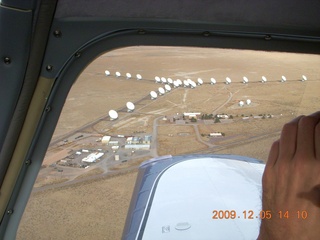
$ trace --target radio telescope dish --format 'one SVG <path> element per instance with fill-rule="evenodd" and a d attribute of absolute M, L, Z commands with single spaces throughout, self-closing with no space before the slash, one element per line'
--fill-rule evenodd
<path fill-rule="evenodd" d="M 250 105 L 251 104 L 251 100 L 249 99 L 247 99 L 246 102 L 247 105 Z"/>
<path fill-rule="evenodd" d="M 160 87 L 158 89 L 160 95 L 166 94 L 165 93 L 165 92 L 164 88 Z"/>
<path fill-rule="evenodd" d="M 136 75 L 137 80 L 141 80 L 142 78 L 143 77 L 139 74 Z"/>
<path fill-rule="evenodd" d="M 198 78 L 197 81 L 198 81 L 198 85 L 202 85 L 203 84 L 203 80 L 200 78 Z"/>
<path fill-rule="evenodd" d="M 228 76 L 226 79 L 226 84 L 230 84 L 231 82 L 231 80 Z"/>
<path fill-rule="evenodd" d="M 106 70 L 105 73 L 106 76 L 110 76 L 110 71 Z"/>
<path fill-rule="evenodd" d="M 243 83 L 245 84 L 249 82 L 248 78 L 244 76 L 243 79 Z"/>
<path fill-rule="evenodd" d="M 195 82 L 193 81 L 192 80 L 190 84 L 191 88 L 195 88 L 197 86 Z"/>
<path fill-rule="evenodd" d="M 156 99 L 158 95 L 155 91 L 151 91 L 150 93 L 151 99 Z"/>
<path fill-rule="evenodd" d="M 132 102 L 128 102 L 127 101 L 126 106 L 128 110 L 128 112 L 132 112 L 135 108 L 135 106 Z"/>
<path fill-rule="evenodd" d="M 118 118 L 118 113 L 114 110 L 110 110 L 109 113 L 110 120 L 114 120 Z"/>
<path fill-rule="evenodd" d="M 241 107 L 245 106 L 244 105 L 244 102 L 243 101 L 239 101 L 238 105 Z"/>
<path fill-rule="evenodd" d="M 177 79 L 177 82 L 180 87 L 182 85 L 182 81 L 179 79 Z"/>
<path fill-rule="evenodd" d="M 191 79 L 187 79 L 187 80 L 190 85 L 193 81 Z"/>
<path fill-rule="evenodd" d="M 131 74 L 130 73 L 126 73 L 126 78 L 129 79 L 131 78 Z"/>
<path fill-rule="evenodd" d="M 115 73 L 116 77 L 120 77 L 121 75 L 121 73 L 119 72 L 117 72 Z"/>
<path fill-rule="evenodd" d="M 168 78 L 167 81 L 169 84 L 173 84 L 173 80 L 170 78 Z"/>
<path fill-rule="evenodd" d="M 213 78 L 211 78 L 211 83 L 212 85 L 216 84 L 216 80 Z"/>
<path fill-rule="evenodd" d="M 184 87 L 189 87 L 190 83 L 189 85 L 189 82 L 186 80 L 183 81 Z"/>
<path fill-rule="evenodd" d="M 264 76 L 262 76 L 262 83 L 263 83 L 267 82 L 267 78 Z"/>
<path fill-rule="evenodd" d="M 287 80 L 285 76 L 282 76 L 281 78 L 281 82 L 286 82 L 286 80 Z"/>
<path fill-rule="evenodd" d="M 171 91 L 171 89 L 170 85 L 167 84 L 164 86 L 166 91 L 169 92 Z"/>
<path fill-rule="evenodd" d="M 168 80 L 164 77 L 161 77 L 161 81 L 162 83 L 166 83 L 167 81 Z"/>
<path fill-rule="evenodd" d="M 302 75 L 302 77 L 301 81 L 306 81 L 307 79 L 308 78 L 304 75 Z"/>
<path fill-rule="evenodd" d="M 176 81 L 173 82 L 174 88 L 175 88 L 179 87 L 179 83 L 177 79 Z"/>
<path fill-rule="evenodd" d="M 156 83 L 160 83 L 161 81 L 160 77 L 156 76 L 155 79 Z"/>

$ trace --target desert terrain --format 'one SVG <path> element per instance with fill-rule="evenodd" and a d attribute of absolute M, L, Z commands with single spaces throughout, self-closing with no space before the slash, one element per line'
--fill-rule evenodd
<path fill-rule="evenodd" d="M 133 190 L 139 164 L 143 161 L 156 156 L 190 154 L 195 153 L 234 154 L 252 157 L 266 161 L 270 146 L 279 136 L 282 125 L 297 116 L 319 110 L 320 70 L 320 57 L 314 55 L 223 49 L 151 47 L 132 47 L 109 52 L 99 57 L 84 70 L 70 91 L 39 175 L 19 227 L 17 239 L 120 239 Z M 105 135 L 131 135 L 137 132 L 143 132 L 153 135 L 156 148 L 148 153 L 119 164 L 109 165 L 98 164 L 86 169 L 61 167 L 62 171 L 49 167 L 72 150 L 92 147 L 88 139 Z M 155 76 L 177 79 L 202 79 L 204 84 L 193 89 L 181 87 L 176 88 L 154 100 L 149 97 L 150 91 L 157 91 L 161 84 L 155 82 Z M 199 112 L 203 114 L 223 114 L 232 115 L 232 119 L 223 120 L 217 124 L 212 120 L 205 121 L 199 118 L 196 122 L 187 121 L 180 125 L 167 120 L 171 117 L 185 112 Z M 79 130 L 86 138 L 64 145 L 58 144 L 73 134 L 78 134 Z M 109 109 L 117 109 L 120 117 L 114 121 L 110 121 L 108 114 Z M 136 107 L 134 113 L 127 113 L 124 107 L 128 101 L 134 102 Z M 132 79 L 114 76 L 116 71 L 132 74 Z M 213 132 L 223 132 L 225 137 L 208 137 Z M 239 101 L 251 100 L 251 104 L 240 107 Z M 230 85 L 225 84 L 225 77 L 229 77 L 233 80 Z M 212 76 L 218 81 L 214 86 L 209 83 Z M 242 83 L 243 75 L 249 79 L 249 84 Z M 142 74 L 142 80 L 135 80 L 135 74 Z M 266 76 L 268 81 L 261 84 L 261 76 Z M 304 82 L 300 81 L 302 75 L 306 75 L 308 80 Z M 112 76 L 105 76 L 105 70 L 109 70 Z M 287 82 L 280 82 L 282 76 L 286 76 Z"/>

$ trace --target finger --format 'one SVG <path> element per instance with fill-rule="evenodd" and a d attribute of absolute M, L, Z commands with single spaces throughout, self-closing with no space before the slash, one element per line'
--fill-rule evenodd
<path fill-rule="evenodd" d="M 319 120 L 320 120 L 320 111 L 316 112 L 308 116 L 314 117 Z"/>
<path fill-rule="evenodd" d="M 320 122 L 319 120 L 315 128 L 315 153 L 316 159 L 320 160 Z"/>
<path fill-rule="evenodd" d="M 296 151 L 296 141 L 298 129 L 298 125 L 299 121 L 303 116 L 299 116 L 288 123 L 284 125 L 281 134 L 279 146 L 279 160 L 283 161 L 283 162 L 292 160 L 294 155 Z"/>
<path fill-rule="evenodd" d="M 305 116 L 300 119 L 298 125 L 297 142 L 296 155 L 299 156 L 303 156 L 303 158 L 297 158 L 297 160 L 302 160 L 304 161 L 310 159 L 314 159 L 315 155 L 315 127 L 317 124 L 318 120 L 316 117 L 310 116 Z"/>
<path fill-rule="evenodd" d="M 314 139 L 315 143 L 314 141 L 315 154 L 316 158 L 320 160 L 320 111 L 316 112 L 310 115 L 311 116 L 316 118 L 317 120 L 317 125 L 315 127 L 315 134 Z"/>
<path fill-rule="evenodd" d="M 278 140 L 276 141 L 272 144 L 269 154 L 268 159 L 268 160 L 266 164 L 266 167 L 272 167 L 276 164 L 279 154 L 279 140 Z"/>

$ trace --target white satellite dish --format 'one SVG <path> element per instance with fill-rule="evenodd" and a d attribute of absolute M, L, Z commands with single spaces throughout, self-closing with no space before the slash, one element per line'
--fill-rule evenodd
<path fill-rule="evenodd" d="M 180 87 L 182 85 L 182 81 L 179 79 L 177 79 L 177 83 L 179 84 Z"/>
<path fill-rule="evenodd" d="M 136 75 L 137 80 L 141 80 L 142 78 L 143 77 L 139 74 Z"/>
<path fill-rule="evenodd" d="M 243 83 L 245 84 L 249 82 L 248 78 L 244 76 L 243 79 Z"/>
<path fill-rule="evenodd" d="M 250 105 L 251 104 L 251 100 L 249 99 L 247 99 L 246 102 L 247 105 Z"/>
<path fill-rule="evenodd" d="M 110 76 L 110 71 L 106 70 L 105 73 L 106 76 Z"/>
<path fill-rule="evenodd" d="M 191 88 L 194 88 L 198 85 L 193 81 L 192 80 L 190 84 Z"/>
<path fill-rule="evenodd" d="M 187 79 L 187 80 L 190 85 L 193 81 L 191 79 Z"/>
<path fill-rule="evenodd" d="M 110 110 L 109 113 L 110 120 L 114 120 L 118 118 L 118 113 L 114 110 Z"/>
<path fill-rule="evenodd" d="M 184 87 L 188 87 L 190 85 L 188 81 L 186 80 L 183 81 Z"/>
<path fill-rule="evenodd" d="M 160 83 L 161 81 L 160 77 L 156 76 L 155 79 L 156 83 Z"/>
<path fill-rule="evenodd" d="M 177 81 L 179 80 L 177 80 L 173 82 L 174 88 L 176 88 L 180 86 L 179 82 Z"/>
<path fill-rule="evenodd" d="M 117 72 L 115 73 L 116 77 L 120 77 L 121 75 L 121 73 L 119 72 Z"/>
<path fill-rule="evenodd" d="M 131 102 L 128 102 L 127 101 L 126 106 L 128 110 L 126 111 L 131 112 L 135 109 L 135 105 Z"/>
<path fill-rule="evenodd" d="M 150 93 L 151 99 L 156 99 L 158 95 L 155 91 L 151 91 Z"/>
<path fill-rule="evenodd" d="M 160 95 L 166 94 L 165 93 L 165 92 L 164 88 L 160 87 L 158 89 Z"/>
<path fill-rule="evenodd" d="M 167 79 L 165 77 L 161 77 L 161 82 L 163 83 L 167 83 Z"/>
<path fill-rule="evenodd" d="M 231 80 L 228 76 L 226 79 L 226 84 L 231 84 Z"/>
<path fill-rule="evenodd" d="M 285 76 L 282 76 L 281 78 L 281 82 L 286 82 L 286 80 L 287 80 Z"/>
<path fill-rule="evenodd" d="M 307 77 L 304 75 L 302 75 L 302 77 L 301 81 L 307 81 Z"/>
<path fill-rule="evenodd" d="M 267 78 L 264 76 L 262 76 L 262 83 L 263 83 L 267 82 Z"/>
<path fill-rule="evenodd" d="M 203 80 L 200 78 L 198 78 L 197 81 L 198 81 L 198 85 L 202 85 L 203 84 Z"/>
<path fill-rule="evenodd" d="M 216 84 L 216 80 L 213 78 L 211 78 L 211 83 L 212 85 Z"/>
<path fill-rule="evenodd" d="M 167 81 L 169 84 L 173 84 L 173 80 L 170 78 L 168 78 Z"/>
<path fill-rule="evenodd" d="M 129 79 L 131 78 L 131 74 L 130 73 L 126 73 L 126 78 Z"/>
<path fill-rule="evenodd" d="M 239 101 L 238 105 L 241 107 L 244 106 L 244 102 L 243 101 Z"/>
<path fill-rule="evenodd" d="M 166 91 L 169 92 L 171 91 L 171 89 L 170 85 L 167 84 L 164 86 Z"/>

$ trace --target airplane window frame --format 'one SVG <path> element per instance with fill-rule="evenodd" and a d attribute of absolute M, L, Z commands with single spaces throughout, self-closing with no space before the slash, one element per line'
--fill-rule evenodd
<path fill-rule="evenodd" d="M 71 87 L 84 68 L 97 57 L 103 53 L 123 47 L 143 45 L 150 46 L 188 46 L 245 49 L 314 53 L 319 54 L 320 50 L 317 44 L 319 40 L 313 41 L 307 37 L 303 39 L 292 36 L 271 35 L 258 33 L 254 34 L 249 32 L 237 33 L 225 33 L 199 30 L 187 31 L 179 31 L 179 29 L 154 29 L 150 27 L 146 29 L 139 28 L 87 39 L 80 45 L 82 46 L 70 55 L 62 54 L 63 63 L 56 63 L 62 66 L 57 68 L 53 65 L 54 72 L 50 70 L 50 60 L 54 59 L 54 54 L 62 53 L 64 49 L 72 45 L 72 41 L 66 40 L 55 45 L 57 39 L 53 36 L 50 37 L 48 48 L 41 75 L 45 79 L 54 79 L 54 84 L 44 109 L 48 109 L 43 114 L 27 156 L 26 159 L 33 159 L 31 166 L 23 166 L 18 183 L 15 189 L 15 197 L 11 198 L 9 205 L 14 206 L 15 214 L 10 217 L 9 226 L 14 229 L 11 233 L 16 232 L 19 222 L 24 210 L 35 180 L 39 171 L 50 140 L 56 126 L 66 98 Z M 72 30 L 68 25 L 68 34 L 74 37 L 79 34 L 76 30 Z M 57 25 L 53 25 L 52 33 Z M 90 26 L 91 27 L 95 25 L 94 21 Z M 61 27 L 64 24 L 59 23 Z M 100 27 L 99 23 L 95 23 Z"/>

